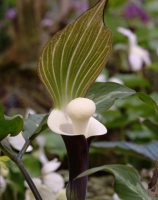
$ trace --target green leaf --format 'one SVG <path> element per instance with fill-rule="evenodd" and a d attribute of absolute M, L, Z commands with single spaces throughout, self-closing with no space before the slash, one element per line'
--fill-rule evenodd
<path fill-rule="evenodd" d="M 32 178 L 33 177 L 40 177 L 41 173 L 41 166 L 40 161 L 33 156 L 31 155 L 25 155 L 23 159 L 24 164 L 28 171 Z"/>
<path fill-rule="evenodd" d="M 137 121 L 137 122 L 140 121 L 140 117 L 144 119 L 148 119 L 154 122 L 154 123 L 158 122 L 158 113 L 155 112 L 155 107 L 154 107 L 149 104 L 149 105 L 141 100 L 137 95 L 137 92 L 135 95 L 128 97 L 125 99 L 121 101 L 117 101 L 117 110 L 119 107 L 119 110 L 124 110 L 124 113 L 123 111 L 122 116 L 126 118 L 126 121 L 128 118 L 128 124 L 130 124 Z M 155 103 L 156 101 L 155 97 L 152 96 L 153 99 L 155 99 Z M 128 130 L 130 130 L 129 128 Z M 106 119 L 106 116 L 105 117 Z"/>
<path fill-rule="evenodd" d="M 2 140 L 10 134 L 12 136 L 14 136 L 21 132 L 23 128 L 23 120 L 21 116 L 17 116 L 17 115 L 12 117 L 4 116 L 4 112 L 2 106 L 0 106 L 0 141 Z"/>
<path fill-rule="evenodd" d="M 155 110 L 158 111 L 158 105 L 157 104 L 152 97 L 151 98 L 148 94 L 141 92 L 137 92 L 136 95 L 146 104 Z"/>
<path fill-rule="evenodd" d="M 106 0 L 100 0 L 98 4 L 94 7 L 86 12 L 79 18 L 73 23 L 69 25 L 63 30 L 57 33 L 46 45 L 40 58 L 39 67 L 39 74 L 41 79 L 47 88 L 53 99 L 55 107 L 60 108 L 66 104 L 73 99 L 81 96 L 85 96 L 89 88 L 105 66 L 111 52 L 112 46 L 111 37 L 111 33 L 108 28 L 103 21 L 103 16 L 104 8 L 107 2 Z"/>
<path fill-rule="evenodd" d="M 144 188 L 143 187 L 141 183 L 140 178 L 138 173 L 134 168 L 130 166 L 120 165 L 104 165 L 104 166 L 93 168 L 86 171 L 79 176 L 78 177 L 78 178 L 84 176 L 90 175 L 100 171 L 105 171 L 113 174 L 115 178 L 115 190 L 119 196 L 122 200 L 151 200 L 151 199 Z"/>
<path fill-rule="evenodd" d="M 152 131 L 154 130 L 152 130 L 143 123 L 139 123 L 139 122 L 137 123 L 135 122 L 130 129 L 125 130 L 125 132 L 124 132 L 127 137 L 130 140 L 140 143 L 146 142 L 149 141 L 156 139 L 157 139 L 157 132 L 156 134 Z"/>
<path fill-rule="evenodd" d="M 24 124 L 24 128 L 23 135 L 26 140 L 29 139 L 34 139 L 34 137 L 35 137 L 47 127 L 47 123 L 46 122 L 48 115 L 49 114 L 32 114 L 34 115 L 29 115 L 27 119 L 25 120 Z"/>
<path fill-rule="evenodd" d="M 54 155 L 54 154 L 59 156 L 62 160 L 63 159 L 66 153 L 66 151 L 64 143 L 60 135 L 56 134 L 53 134 L 51 130 L 47 129 L 45 130 L 40 134 L 43 134 L 45 136 L 46 142 L 45 147 L 46 149 L 49 153 Z"/>
<path fill-rule="evenodd" d="M 147 144 L 136 144 L 131 142 L 119 141 L 114 141 L 112 142 L 98 142 L 92 143 L 92 147 L 96 149 L 105 150 L 107 151 L 108 149 L 110 150 L 112 149 L 118 151 L 118 150 L 125 154 L 130 153 L 134 153 L 140 156 L 140 155 L 145 157 L 149 159 L 154 161 L 157 160 L 158 150 L 158 143 L 157 141 L 153 141 Z"/>
<path fill-rule="evenodd" d="M 147 128 L 153 132 L 156 137 L 157 140 L 158 138 L 157 134 L 158 128 L 158 122 L 156 123 L 148 119 L 147 119 L 143 121 L 143 123 Z"/>
<path fill-rule="evenodd" d="M 142 88 L 143 86 L 143 88 L 147 87 L 145 88 L 150 88 L 150 84 L 148 80 L 143 77 L 139 74 L 117 74 L 116 77 L 122 80 L 124 84 L 128 87 L 133 88 L 139 87 Z"/>
<path fill-rule="evenodd" d="M 117 83 L 109 82 L 104 83 L 100 82 L 102 83 L 95 83 L 90 90 L 87 95 L 87 97 L 93 100 L 96 104 L 96 108 L 97 112 L 102 112 L 107 110 L 114 104 L 115 100 L 119 99 L 120 98 L 124 98 L 129 96 L 135 94 L 135 91 L 123 85 Z"/>

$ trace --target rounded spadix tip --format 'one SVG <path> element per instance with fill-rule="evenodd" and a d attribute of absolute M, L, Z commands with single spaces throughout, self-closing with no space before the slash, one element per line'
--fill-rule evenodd
<path fill-rule="evenodd" d="M 66 107 L 66 111 L 70 118 L 79 119 L 83 119 L 90 118 L 95 112 L 96 108 L 95 103 L 91 100 L 87 98 L 83 98 L 79 97 L 80 98 L 77 98 L 71 101 Z"/>

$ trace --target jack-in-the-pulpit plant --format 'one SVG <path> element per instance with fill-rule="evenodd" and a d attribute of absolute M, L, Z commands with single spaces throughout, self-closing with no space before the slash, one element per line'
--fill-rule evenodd
<path fill-rule="evenodd" d="M 48 90 L 52 98 L 52 108 L 50 114 L 29 114 L 25 120 L 20 116 L 9 117 L 5 115 L 1 105 L 0 106 L 0 199 L 12 189 L 8 184 L 7 178 L 8 172 L 5 171 L 1 164 L 5 160 L 10 160 L 15 163 L 27 183 L 25 196 L 27 200 L 33 199 L 40 200 L 53 200 L 67 196 L 67 200 L 85 200 L 86 196 L 87 182 L 87 176 L 100 171 L 104 171 L 113 175 L 115 179 L 114 188 L 120 199 L 127 200 L 153 200 L 157 195 L 157 164 L 156 166 L 149 186 L 148 191 L 143 187 L 139 174 L 134 168 L 128 165 L 117 164 L 113 165 L 105 165 L 90 169 L 88 169 L 88 153 L 92 138 L 96 136 L 106 134 L 108 129 L 95 118 L 96 116 L 104 122 L 108 117 L 106 112 L 110 107 L 114 105 L 115 100 L 124 98 L 132 95 L 142 101 L 144 105 L 140 104 L 139 110 L 136 102 L 128 103 L 129 99 L 122 105 L 118 104 L 119 109 L 116 114 L 114 106 L 111 111 L 115 114 L 110 115 L 114 119 L 106 120 L 120 129 L 119 133 L 126 133 L 126 128 L 132 127 L 128 132 L 130 133 L 134 124 L 137 126 L 136 133 L 138 133 L 139 127 L 138 120 L 134 120 L 138 114 L 145 118 L 140 127 L 145 128 L 139 130 L 153 129 L 150 134 L 155 135 L 155 131 L 157 127 L 157 119 L 158 107 L 155 94 L 150 96 L 142 92 L 137 92 L 127 87 L 118 80 L 107 79 L 118 83 L 106 82 L 104 75 L 92 85 L 104 67 L 109 57 L 112 48 L 111 37 L 111 33 L 104 23 L 104 10 L 108 0 L 98 0 L 98 3 L 91 9 L 86 12 L 73 23 L 53 36 L 46 45 L 40 57 L 39 66 L 39 75 L 42 81 Z M 63 137 L 67 151 L 69 164 L 69 182 L 65 191 L 63 178 L 54 171 L 61 165 L 57 160 L 50 161 L 45 154 L 45 147 L 49 146 L 47 142 L 48 127 L 55 133 Z M 92 144 L 93 148 L 106 150 L 107 149 L 116 147 L 121 152 L 127 156 L 128 151 L 143 156 L 152 160 L 157 159 L 157 141 L 154 141 L 149 144 L 136 144 L 132 142 L 120 141 L 109 142 L 101 141 Z M 126 28 L 119 28 L 119 32 L 127 36 L 132 36 L 132 45 L 130 51 L 132 60 L 137 57 L 135 65 L 135 71 L 137 65 L 150 64 L 150 59 L 145 51 L 137 45 L 136 37 Z M 23 155 L 27 152 L 32 155 L 27 156 L 33 168 L 33 172 L 37 172 L 36 179 L 32 178 L 26 168 Z M 17 182 L 19 187 L 24 189 L 22 184 L 16 178 L 17 172 L 15 175 L 15 181 L 11 173 L 12 186 L 14 191 Z M 36 137 L 36 143 L 40 146 L 39 150 L 32 154 L 32 151 L 38 147 L 32 142 Z M 132 108 L 126 108 L 133 104 Z M 119 198 L 115 194 L 113 198 Z M 136 116 L 134 112 L 138 109 Z M 150 109 L 146 111 L 146 106 Z M 145 109 L 145 114 L 141 109 Z M 36 136 L 43 135 L 41 138 Z M 36 169 L 36 160 L 38 164 Z M 34 156 L 36 157 L 34 162 Z"/>
<path fill-rule="evenodd" d="M 80 173 L 88 169 L 88 153 L 91 137 L 104 134 L 108 131 L 103 125 L 93 117 L 95 110 L 95 104 L 91 99 L 84 98 L 88 90 L 97 77 L 105 66 L 111 52 L 112 47 L 111 36 L 111 32 L 105 24 L 103 19 L 105 7 L 107 3 L 107 0 L 100 0 L 94 7 L 86 12 L 73 23 L 69 25 L 63 30 L 54 35 L 52 39 L 47 43 L 40 58 L 39 67 L 39 75 L 52 97 L 54 107 L 48 118 L 48 125 L 51 130 L 56 133 L 62 135 L 64 141 L 67 149 L 69 161 L 69 183 L 67 189 L 67 200 L 84 200 L 86 197 L 86 193 L 87 177 L 83 177 L 79 179 L 74 180 Z"/>

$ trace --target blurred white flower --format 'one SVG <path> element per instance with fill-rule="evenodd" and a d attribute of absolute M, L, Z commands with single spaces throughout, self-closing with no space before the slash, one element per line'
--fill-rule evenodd
<path fill-rule="evenodd" d="M 103 73 L 101 73 L 96 80 L 96 82 L 114 82 L 119 84 L 123 84 L 123 81 L 120 79 L 116 77 L 110 77 L 108 80 L 106 77 Z"/>
<path fill-rule="evenodd" d="M 9 173 L 9 169 L 8 169 L 6 164 L 5 163 L 4 161 L 3 163 L 3 156 L 1 157 L 0 155 L 0 198 L 1 196 L 4 192 L 5 192 L 7 184 L 7 182 L 5 178 L 6 177 L 7 177 Z"/>
<path fill-rule="evenodd" d="M 42 148 L 43 149 L 45 145 L 46 141 L 46 138 L 42 135 L 38 135 L 40 136 L 36 137 L 36 141 L 40 149 Z"/>
<path fill-rule="evenodd" d="M 113 83 L 123 84 L 123 81 L 120 79 L 116 77 L 112 77 L 108 79 L 108 82 L 115 82 Z"/>
<path fill-rule="evenodd" d="M 102 73 L 97 77 L 96 82 L 107 82 L 107 80 L 104 74 Z"/>
<path fill-rule="evenodd" d="M 56 159 L 52 159 L 54 160 L 49 161 L 45 154 L 44 148 L 46 141 L 45 137 L 43 135 L 39 135 L 36 139 L 37 143 L 39 147 L 39 152 L 38 156 L 40 161 L 41 162 L 43 167 L 42 168 L 42 174 L 48 174 L 48 173 L 56 171 L 60 166 L 62 164 Z"/>
<path fill-rule="evenodd" d="M 14 136 L 8 136 L 8 140 L 10 144 L 15 150 L 20 151 L 25 143 L 25 140 L 22 134 L 22 133 L 21 131 L 18 135 Z M 26 151 L 27 152 L 33 151 L 31 150 L 33 149 L 32 146 L 29 146 Z"/>
<path fill-rule="evenodd" d="M 42 164 L 43 165 L 47 163 L 48 161 L 48 160 L 45 154 L 44 149 L 45 144 L 46 140 L 44 136 L 43 135 L 39 135 L 36 139 L 36 141 L 39 147 L 38 157 L 40 161 Z"/>
<path fill-rule="evenodd" d="M 80 97 L 73 100 L 68 104 L 67 104 L 63 110 L 54 109 L 50 114 L 48 118 L 48 122 L 47 122 L 50 129 L 54 132 L 58 134 L 65 135 L 73 136 L 76 135 L 83 135 L 87 138 L 91 136 L 102 135 L 107 133 L 107 130 L 103 124 L 102 124 L 97 120 L 93 117 L 92 117 L 95 112 L 96 106 L 95 108 L 95 103 L 91 100 L 86 98 L 82 98 Z"/>
<path fill-rule="evenodd" d="M 47 186 L 43 184 L 41 180 L 37 178 L 34 178 L 32 179 L 37 188 L 37 189 L 39 192 L 43 200 L 53 200 L 57 199 L 55 198 L 55 194 L 51 191 L 51 189 L 47 187 Z M 25 193 L 25 200 L 35 200 L 35 199 L 32 193 L 27 184 L 24 185 L 28 188 L 27 189 Z"/>
<path fill-rule="evenodd" d="M 59 174 L 55 172 L 60 166 L 62 164 L 56 159 L 54 159 L 50 161 L 47 158 L 44 151 L 45 139 L 45 137 L 43 136 L 38 136 L 37 139 L 37 143 L 39 146 L 39 160 L 41 161 L 42 165 L 42 170 L 41 168 L 42 176 L 42 180 L 44 184 L 48 187 L 55 193 L 59 192 L 64 186 L 64 181 L 63 177 Z"/>
<path fill-rule="evenodd" d="M 113 194 L 112 200 L 120 200 L 119 196 L 115 193 L 114 192 L 114 196 Z"/>
<path fill-rule="evenodd" d="M 37 143 L 39 147 L 39 152 L 38 156 L 40 161 L 42 164 L 41 175 L 43 175 L 39 178 L 33 178 L 33 180 L 43 199 L 44 200 L 55 200 L 58 193 L 59 192 L 64 188 L 64 180 L 62 176 L 59 173 L 55 172 L 60 166 L 62 164 L 56 159 L 52 159 L 54 160 L 49 161 L 45 154 L 44 150 L 45 142 L 45 137 L 41 135 L 36 138 Z M 33 194 L 32 194 L 31 190 L 30 190 L 27 185 L 28 190 L 27 188 L 25 195 L 25 200 L 34 200 Z"/>
<path fill-rule="evenodd" d="M 64 181 L 63 177 L 59 174 L 53 171 L 55 170 L 59 167 L 59 163 L 56 158 L 53 160 L 45 164 L 44 165 L 42 169 L 42 174 L 41 178 L 33 178 L 33 180 L 35 184 L 43 199 L 44 200 L 55 200 L 56 198 L 57 193 L 61 191 L 63 189 L 64 185 Z M 26 191 L 25 196 L 25 200 L 34 200 L 33 194 L 32 193 L 30 189 L 28 188 Z"/>
<path fill-rule="evenodd" d="M 151 63 L 150 56 L 147 50 L 139 46 L 138 44 L 136 35 L 131 31 L 128 29 L 121 27 L 120 27 L 116 30 L 121 33 L 127 37 L 128 37 L 129 43 L 129 52 L 128 59 L 132 70 L 134 71 L 138 71 L 142 69 L 143 65 L 143 64 L 148 65 L 152 64 Z"/>
<path fill-rule="evenodd" d="M 0 198 L 1 196 L 4 192 L 6 188 L 6 184 L 7 185 L 5 180 L 3 176 L 0 175 Z"/>
<path fill-rule="evenodd" d="M 42 178 L 43 184 L 49 188 L 54 194 L 58 193 L 64 186 L 64 181 L 63 177 L 59 174 L 55 172 L 53 172 L 59 168 L 61 164 L 57 159 L 52 159 L 54 160 L 49 161 L 43 165 L 42 170 Z"/>
<path fill-rule="evenodd" d="M 46 161 L 48 162 L 44 164 L 42 170 L 42 174 L 48 174 L 55 171 L 59 168 L 61 164 L 57 159 L 54 159 L 50 161 Z"/>
<path fill-rule="evenodd" d="M 55 173 L 51 172 L 53 173 L 46 174 L 42 176 L 43 184 L 53 192 L 53 194 L 57 194 L 64 186 L 64 182 L 63 178 L 60 174 L 53 172 Z"/>
<path fill-rule="evenodd" d="M 29 115 L 32 115 L 36 113 L 35 110 L 34 110 L 30 108 L 29 107 L 26 111 L 25 116 L 25 118 L 28 118 Z"/>

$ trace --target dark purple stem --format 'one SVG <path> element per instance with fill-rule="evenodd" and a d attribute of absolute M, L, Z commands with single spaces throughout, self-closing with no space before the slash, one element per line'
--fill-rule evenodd
<path fill-rule="evenodd" d="M 88 169 L 88 154 L 89 146 L 86 139 L 83 135 L 79 135 L 77 136 L 62 136 L 67 150 L 68 155 L 69 169 L 69 182 L 67 188 L 67 199 L 70 200 L 85 200 L 86 198 L 87 182 L 88 178 L 87 176 L 74 180 L 74 178 L 75 178 L 84 171 Z"/>

